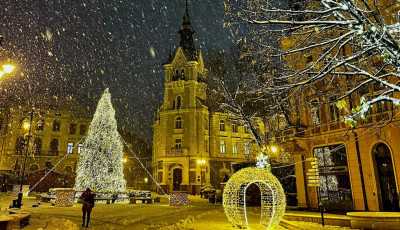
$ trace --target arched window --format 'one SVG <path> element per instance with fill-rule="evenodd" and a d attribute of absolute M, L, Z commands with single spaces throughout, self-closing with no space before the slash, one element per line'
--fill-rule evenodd
<path fill-rule="evenodd" d="M 38 164 L 34 163 L 35 164 L 31 164 L 29 168 L 30 171 L 37 171 L 39 168 Z"/>
<path fill-rule="evenodd" d="M 177 117 L 176 119 L 175 126 L 176 129 L 181 129 L 182 127 L 182 118 L 181 117 Z"/>
<path fill-rule="evenodd" d="M 220 120 L 220 131 L 225 131 L 225 121 L 224 120 Z"/>
<path fill-rule="evenodd" d="M 42 139 L 40 138 L 35 138 L 33 146 L 33 153 L 39 155 L 41 154 L 42 146 Z"/>
<path fill-rule="evenodd" d="M 17 138 L 15 148 L 15 154 L 22 154 L 24 149 L 24 138 L 21 136 Z"/>
<path fill-rule="evenodd" d="M 178 95 L 177 99 L 176 108 L 179 110 L 181 107 L 182 100 L 180 95 L 179 97 Z"/>
<path fill-rule="evenodd" d="M 68 165 L 69 166 L 66 166 L 64 170 L 65 170 L 65 174 L 72 173 L 72 167 Z"/>
<path fill-rule="evenodd" d="M 58 139 L 54 138 L 54 140 L 53 138 L 50 144 L 50 150 L 49 154 L 52 155 L 58 155 Z"/>

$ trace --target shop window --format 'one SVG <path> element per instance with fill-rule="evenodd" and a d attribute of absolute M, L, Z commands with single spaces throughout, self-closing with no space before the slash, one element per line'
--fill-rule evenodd
<path fill-rule="evenodd" d="M 327 209 L 334 211 L 340 211 L 353 210 L 353 205 L 351 187 L 348 167 L 347 160 L 346 149 L 344 145 L 333 145 L 327 146 L 314 148 L 313 152 L 314 156 L 318 159 L 318 164 L 321 183 L 320 189 L 321 193 L 321 201 L 327 204 Z"/>

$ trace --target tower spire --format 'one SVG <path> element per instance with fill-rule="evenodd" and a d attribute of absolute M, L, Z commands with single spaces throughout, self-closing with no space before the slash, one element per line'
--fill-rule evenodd
<path fill-rule="evenodd" d="M 186 0 L 185 8 L 185 12 L 183 18 L 183 22 L 181 26 L 178 31 L 179 35 L 180 33 L 181 38 L 179 46 L 183 48 L 185 52 L 187 52 L 191 53 L 196 51 L 196 48 L 192 36 L 195 32 L 191 24 L 190 20 L 188 4 L 188 1 Z"/>

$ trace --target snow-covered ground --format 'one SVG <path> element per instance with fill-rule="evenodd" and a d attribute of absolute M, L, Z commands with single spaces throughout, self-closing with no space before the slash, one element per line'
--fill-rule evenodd
<path fill-rule="evenodd" d="M 161 203 L 147 204 L 138 204 L 118 203 L 112 204 L 96 203 L 91 215 L 91 220 L 89 225 L 90 229 L 102 230 L 133 229 L 157 229 L 164 230 L 187 229 L 217 229 L 226 230 L 234 229 L 228 221 L 225 215 L 221 204 L 209 204 L 207 200 L 194 196 L 190 196 L 190 205 L 186 207 L 174 207 L 168 205 L 168 199 L 162 196 Z M 81 204 L 76 204 L 72 207 L 55 207 L 48 203 L 42 203 L 37 209 L 31 206 L 37 202 L 34 197 L 23 198 L 23 209 L 31 213 L 31 225 L 23 229 L 30 230 L 37 230 L 41 228 L 48 230 L 66 230 L 87 229 L 82 227 L 81 228 L 82 220 Z M 249 222 L 251 229 L 266 229 L 257 223 L 259 218 L 257 208 L 253 208 L 249 212 Z M 2 214 L 8 212 L 8 205 L 12 203 L 13 197 L 3 196 L 0 199 L 0 204 L 2 208 Z M 296 222 L 297 225 L 308 226 L 304 229 L 321 229 L 318 224 Z M 328 229 L 341 229 L 339 228 L 325 228 Z M 281 226 L 280 229 L 285 229 Z"/>

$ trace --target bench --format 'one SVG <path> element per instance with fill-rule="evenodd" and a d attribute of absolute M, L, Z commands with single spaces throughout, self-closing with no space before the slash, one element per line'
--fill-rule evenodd
<path fill-rule="evenodd" d="M 107 203 L 105 204 L 110 204 L 110 200 L 112 199 L 109 198 L 94 198 L 95 202 L 104 201 Z"/>
<path fill-rule="evenodd" d="M 41 201 L 44 202 L 52 202 L 50 201 L 55 200 L 55 197 L 47 196 L 43 196 L 42 194 L 41 199 Z"/>
<path fill-rule="evenodd" d="M 151 198 L 147 198 L 135 197 L 131 197 L 130 200 L 129 204 L 136 204 L 137 202 L 135 201 L 140 200 L 142 201 L 142 203 L 152 204 L 153 203 L 153 199 Z"/>

